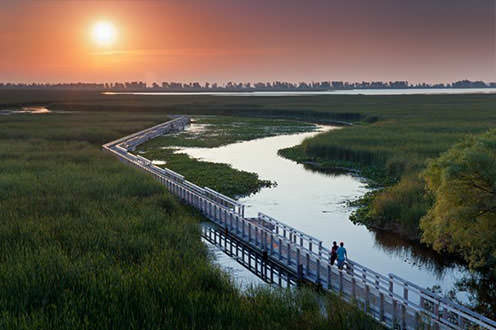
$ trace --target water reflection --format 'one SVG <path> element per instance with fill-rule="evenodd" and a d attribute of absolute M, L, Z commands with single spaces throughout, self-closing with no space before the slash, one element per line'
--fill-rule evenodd
<path fill-rule="evenodd" d="M 358 175 L 358 171 L 351 169 L 338 167 L 328 168 L 324 168 L 312 163 L 304 163 L 303 166 L 305 169 L 309 171 L 327 175 L 331 177 L 335 177 L 343 175 L 347 176 L 351 175 L 355 176 L 358 180 L 362 180 L 362 178 Z M 364 178 L 363 181 L 365 182 Z"/>
<path fill-rule="evenodd" d="M 334 240 L 345 242 L 350 258 L 383 274 L 393 273 L 420 286 L 427 287 L 440 286 L 443 294 L 457 288 L 457 283 L 471 275 L 466 268 L 457 263 L 455 259 L 438 256 L 425 247 L 403 239 L 397 235 L 368 229 L 364 226 L 354 224 L 348 219 L 353 209 L 346 203 L 365 194 L 369 189 L 362 179 L 341 169 L 326 172 L 318 171 L 312 164 L 302 165 L 276 155 L 278 150 L 300 144 L 306 138 L 318 134 L 318 131 L 298 134 L 278 136 L 242 142 L 216 148 L 181 148 L 181 151 L 193 157 L 210 161 L 230 164 L 233 168 L 257 173 L 263 179 L 275 181 L 279 184 L 271 188 L 265 188 L 253 195 L 240 199 L 246 206 L 246 216 L 257 216 L 257 212 L 263 212 L 324 241 L 327 246 Z M 458 294 L 457 299 L 467 302 L 470 294 Z M 334 127 L 321 127 L 321 130 L 330 130 Z"/>
<path fill-rule="evenodd" d="M 29 107 L 23 107 L 20 109 L 6 109 L 0 110 L 0 115 L 22 114 L 46 114 L 51 112 L 51 111 L 44 107 L 40 106 L 33 106 Z"/>
<path fill-rule="evenodd" d="M 462 261 L 454 256 L 441 255 L 424 245 L 404 238 L 393 233 L 379 230 L 371 229 L 375 236 L 376 248 L 381 250 L 386 253 L 397 258 L 402 258 L 404 262 L 408 263 L 413 267 L 426 270 L 435 275 L 437 279 L 441 279 L 445 276 L 446 272 L 455 267 L 463 267 Z"/>
<path fill-rule="evenodd" d="M 476 273 L 464 278 L 457 283 L 457 290 L 459 291 L 466 292 L 472 309 L 492 319 L 496 319 L 496 274 L 490 272 L 487 274 L 482 274 Z"/>

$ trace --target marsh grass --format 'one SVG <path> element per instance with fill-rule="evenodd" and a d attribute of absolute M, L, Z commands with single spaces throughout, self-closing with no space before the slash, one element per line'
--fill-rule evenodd
<path fill-rule="evenodd" d="M 248 294 L 240 294 L 228 276 L 210 263 L 207 250 L 200 240 L 199 223 L 202 218 L 197 212 L 181 204 L 149 176 L 125 165 L 100 150 L 100 144 L 165 120 L 163 113 L 92 113 L 1 116 L 0 124 L 0 328 L 5 329 L 322 329 L 365 329 L 378 328 L 377 324 L 350 305 L 346 307 L 335 297 L 326 298 L 333 311 L 331 319 L 322 315 L 314 293 L 303 290 L 289 292 L 267 288 L 253 290 Z"/>
<path fill-rule="evenodd" d="M 201 129 L 197 131 L 192 129 L 173 134 L 161 136 L 147 142 L 139 147 L 138 151 L 149 159 L 165 161 L 165 167 L 180 173 L 188 180 L 203 187 L 208 187 L 228 196 L 235 198 L 246 196 L 257 192 L 264 187 L 269 187 L 275 183 L 268 180 L 261 180 L 257 174 L 235 169 L 228 165 L 194 159 L 183 153 L 177 152 L 174 147 L 195 147 L 212 148 L 237 142 L 284 134 L 293 134 L 315 130 L 316 126 L 309 123 L 287 120 L 216 116 L 194 116 L 193 123 Z"/>
<path fill-rule="evenodd" d="M 360 170 L 361 174 L 386 188 L 367 195 L 356 204 L 362 207 L 351 217 L 354 221 L 363 223 L 372 227 L 395 231 L 413 239 L 419 239 L 422 233 L 419 229 L 419 219 L 425 215 L 432 205 L 432 200 L 425 191 L 425 184 L 419 175 L 426 165 L 426 161 L 437 157 L 467 135 L 481 133 L 496 125 L 496 95 L 475 95 L 449 96 L 413 96 L 376 98 L 377 104 L 362 110 L 369 116 L 376 116 L 380 119 L 373 123 L 358 122 L 354 126 L 339 130 L 330 131 L 305 140 L 301 145 L 279 151 L 282 156 L 301 162 L 319 163 L 322 168 L 347 167 Z"/>
<path fill-rule="evenodd" d="M 177 152 L 175 148 L 166 148 L 162 149 L 154 149 L 144 152 L 144 156 L 149 159 L 166 161 L 166 165 L 158 165 L 172 170 L 182 174 L 187 180 L 196 184 L 202 187 L 208 187 L 233 198 L 245 196 L 258 192 L 262 187 L 271 187 L 274 183 L 268 180 L 263 180 L 259 178 L 258 174 L 239 170 L 233 168 L 227 164 L 210 162 L 198 160 L 190 157 L 186 154 Z"/>
<path fill-rule="evenodd" d="M 386 96 L 344 95 L 281 97 L 153 96 L 135 95 L 102 95 L 97 92 L 65 91 L 14 91 L 0 91 L 0 105 L 46 105 L 51 109 L 98 112 L 103 110 L 116 112 L 145 113 L 152 114 L 183 113 L 195 115 L 225 115 L 241 117 L 256 117 L 266 120 L 286 119 L 320 123 L 353 122 L 353 126 L 320 134 L 291 149 L 281 150 L 280 155 L 299 161 L 319 164 L 321 168 L 346 167 L 358 169 L 363 176 L 373 179 L 377 185 L 392 186 L 388 191 L 375 193 L 376 197 L 382 200 L 375 205 L 386 205 L 401 204 L 397 195 L 412 202 L 405 204 L 405 208 L 412 208 L 418 211 L 410 212 L 393 207 L 376 207 L 371 204 L 375 197 L 364 200 L 362 214 L 367 215 L 369 225 L 375 218 L 377 226 L 389 219 L 391 228 L 401 226 L 409 237 L 421 235 L 418 230 L 419 215 L 426 213 L 430 205 L 423 199 L 418 199 L 418 175 L 425 167 L 426 159 L 435 158 L 466 135 L 481 133 L 496 125 L 496 95 L 404 95 Z M 223 137 L 214 142 L 193 142 L 190 138 L 189 144 L 221 144 L 225 141 Z M 20 139 L 26 135 L 24 131 L 15 132 Z M 95 141 L 99 139 L 99 134 L 88 137 Z M 413 187 L 409 193 L 405 191 L 404 187 Z M 405 181 L 400 187 L 394 188 L 400 181 Z M 174 145 L 182 141 L 170 140 Z M 401 194 L 396 194 L 395 189 L 401 190 Z"/>

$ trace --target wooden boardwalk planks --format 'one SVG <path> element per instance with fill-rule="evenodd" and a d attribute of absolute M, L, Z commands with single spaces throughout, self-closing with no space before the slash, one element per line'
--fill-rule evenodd
<path fill-rule="evenodd" d="M 202 236 L 214 244 L 224 244 L 224 251 L 256 273 L 262 272 L 264 278 L 270 282 L 290 286 L 299 281 L 308 282 L 340 295 L 346 300 L 356 304 L 373 317 L 390 328 L 417 329 L 425 326 L 440 329 L 496 329 L 496 322 L 420 287 L 393 274 L 383 275 L 376 272 L 351 260 L 347 260 L 345 269 L 341 271 L 329 263 L 330 251 L 324 247 L 321 241 L 260 212 L 257 219 L 248 219 L 244 217 L 244 205 L 228 197 L 207 188 L 203 188 L 185 180 L 183 176 L 170 170 L 157 167 L 145 158 L 131 153 L 139 144 L 166 133 L 183 129 L 190 122 L 188 117 L 179 117 L 172 120 L 108 143 L 104 145 L 103 149 L 114 154 L 120 159 L 150 174 L 186 203 L 198 209 L 219 228 L 216 235 L 202 230 Z"/>

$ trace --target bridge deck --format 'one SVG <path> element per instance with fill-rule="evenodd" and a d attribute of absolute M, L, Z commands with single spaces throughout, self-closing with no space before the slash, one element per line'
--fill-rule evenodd
<path fill-rule="evenodd" d="M 345 300 L 355 303 L 380 322 L 391 328 L 416 329 L 425 325 L 439 329 L 471 329 L 475 328 L 496 329 L 496 322 L 392 274 L 385 276 L 351 260 L 347 260 L 346 268 L 342 271 L 329 264 L 330 251 L 324 247 L 321 241 L 260 212 L 257 219 L 248 219 L 244 217 L 244 206 L 228 197 L 207 188 L 203 188 L 185 180 L 183 176 L 170 170 L 157 167 L 147 159 L 129 152 L 138 145 L 157 136 L 183 128 L 190 122 L 185 116 L 176 119 L 103 145 L 104 150 L 111 152 L 120 159 L 150 174 L 166 187 L 170 192 L 176 195 L 186 203 L 198 209 L 220 229 L 223 234 L 212 238 L 213 234 L 202 229 L 202 236 L 212 242 L 230 245 L 229 253 L 243 264 L 250 265 L 252 255 L 257 255 L 266 266 L 262 271 L 269 271 L 269 277 L 265 276 L 266 280 L 272 283 L 275 275 L 276 282 L 281 285 L 284 278 L 288 284 L 295 280 L 314 284 L 328 291 L 340 294 Z M 242 251 L 249 249 L 248 257 L 238 254 L 240 243 L 243 247 Z"/>

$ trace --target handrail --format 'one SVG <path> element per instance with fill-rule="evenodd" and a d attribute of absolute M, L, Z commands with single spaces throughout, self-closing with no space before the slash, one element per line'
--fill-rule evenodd
<path fill-rule="evenodd" d="M 180 174 L 171 170 L 153 165 L 151 161 L 142 156 L 130 153 L 127 148 L 123 147 L 130 139 L 138 139 L 140 143 L 165 133 L 165 129 L 172 128 L 178 123 L 184 127 L 190 120 L 185 117 L 180 117 L 113 141 L 103 145 L 103 149 L 108 151 L 136 166 L 152 174 L 163 183 L 167 183 L 169 189 L 191 204 L 199 208 L 213 221 L 231 231 L 233 235 L 248 242 L 255 249 L 261 249 L 268 252 L 296 273 L 300 274 L 300 266 L 304 269 L 302 276 L 307 280 L 314 283 L 318 283 L 323 280 L 321 272 L 328 270 L 326 286 L 327 290 L 334 290 L 330 282 L 331 274 L 338 272 L 340 280 L 353 284 L 353 296 L 355 292 L 355 285 L 365 288 L 368 293 L 368 287 L 375 288 L 379 293 L 392 299 L 393 303 L 398 303 L 415 314 L 420 313 L 430 318 L 429 322 L 455 329 L 465 322 L 489 329 L 496 329 L 496 322 L 467 308 L 440 296 L 394 274 L 383 275 L 350 259 L 347 260 L 347 269 L 343 271 L 332 269 L 330 263 L 330 250 L 323 245 L 322 241 L 314 237 L 281 222 L 263 213 L 258 213 L 258 218 L 283 230 L 282 234 L 278 229 L 274 230 L 245 218 L 242 212 L 244 205 L 207 187 L 202 188 L 188 181 Z M 403 295 L 398 294 L 394 287 L 396 283 L 403 292 Z M 409 292 L 414 293 L 419 300 L 413 300 Z M 274 238 L 276 242 L 279 251 L 274 251 Z M 457 324 L 453 323 L 453 314 L 457 317 Z M 281 254 L 283 245 L 286 256 Z M 233 207 L 228 207 L 220 202 L 222 201 Z M 318 247 L 318 252 L 312 250 L 314 246 Z M 286 237 L 286 232 L 291 232 L 290 237 Z M 453 313 L 446 317 L 444 312 Z M 296 236 L 300 238 L 300 242 L 295 241 Z M 244 231 L 247 225 L 249 234 Z M 238 228 L 240 222 L 243 229 Z M 378 321 L 385 322 L 381 317 Z M 254 233 L 254 239 L 249 237 Z M 426 307 L 426 302 L 432 305 Z M 192 200 L 192 196 L 199 202 Z M 233 219 L 236 220 L 233 228 Z M 340 281 L 340 290 L 343 285 Z"/>

